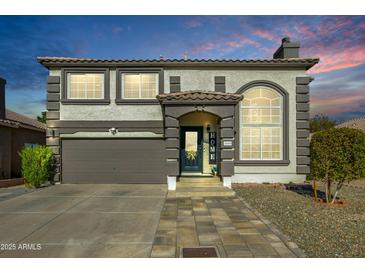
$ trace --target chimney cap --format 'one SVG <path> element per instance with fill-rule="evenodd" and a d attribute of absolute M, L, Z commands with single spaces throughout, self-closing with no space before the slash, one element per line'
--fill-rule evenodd
<path fill-rule="evenodd" d="M 290 37 L 286 37 L 282 38 L 282 42 L 280 46 L 276 51 L 273 56 L 274 59 L 296 58 L 299 58 L 299 53 L 300 43 L 296 42 L 291 42 Z"/>

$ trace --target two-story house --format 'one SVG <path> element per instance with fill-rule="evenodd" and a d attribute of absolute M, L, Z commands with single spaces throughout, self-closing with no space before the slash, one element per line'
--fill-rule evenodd
<path fill-rule="evenodd" d="M 232 182 L 302 182 L 309 171 L 309 84 L 313 79 L 305 72 L 319 62 L 319 58 L 300 58 L 299 53 L 300 45 L 285 37 L 272 59 L 252 60 L 200 60 L 196 59 L 118 60 L 109 60 L 51 57 L 39 57 L 37 61 L 49 70 L 47 90 L 48 99 L 47 108 L 47 144 L 54 150 L 58 164 L 54 182 L 99 184 L 112 183 L 168 183 L 169 189 L 175 189 L 179 176 L 216 174 L 222 178 L 222 184 L 229 187 Z"/>

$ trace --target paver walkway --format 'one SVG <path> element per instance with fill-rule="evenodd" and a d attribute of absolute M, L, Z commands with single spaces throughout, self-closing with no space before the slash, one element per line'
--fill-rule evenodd
<path fill-rule="evenodd" d="M 187 198 L 168 198 L 165 202 L 161 215 L 159 224 L 152 249 L 151 257 L 181 257 L 181 251 L 183 247 L 213 246 L 217 249 L 220 257 L 301 257 L 305 255 L 293 242 L 274 227 L 271 223 L 260 216 L 246 204 L 237 197 L 189 197 Z"/>

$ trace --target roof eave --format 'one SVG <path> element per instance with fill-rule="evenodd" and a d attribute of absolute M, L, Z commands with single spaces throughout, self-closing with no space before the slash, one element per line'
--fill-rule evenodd
<path fill-rule="evenodd" d="M 188 62 L 190 61 L 182 62 L 175 61 L 169 62 L 145 62 L 141 61 L 137 62 L 99 62 L 91 61 L 85 62 L 75 61 L 77 62 L 69 61 L 49 61 L 38 59 L 38 62 L 45 67 L 49 69 L 53 67 L 104 67 L 102 66 L 111 67 L 116 67 L 120 66 L 127 67 L 132 67 L 136 66 L 143 67 L 207 67 L 227 67 L 244 68 L 248 67 L 250 68 L 254 67 L 261 68 L 275 68 L 304 69 L 308 70 L 319 62 L 319 58 L 315 58 L 310 61 L 306 62 L 293 62 L 283 61 L 282 63 L 278 62 L 241 62 L 237 61 L 225 62 L 211 62 L 207 61 L 201 62 Z"/>

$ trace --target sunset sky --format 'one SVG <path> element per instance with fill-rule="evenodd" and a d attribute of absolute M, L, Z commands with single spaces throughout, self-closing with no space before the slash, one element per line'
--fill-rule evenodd
<path fill-rule="evenodd" d="M 365 16 L 0 16 L 0 77 L 7 79 L 7 108 L 34 117 L 44 110 L 46 94 L 45 89 L 47 70 L 36 62 L 36 56 L 64 56 L 71 57 L 129 59 L 158 58 L 161 54 L 166 58 L 182 58 L 184 52 L 188 52 L 189 58 L 210 58 L 239 59 L 270 58 L 279 45 L 282 37 L 290 36 L 292 41 L 299 41 L 301 45 L 301 57 L 320 57 L 321 63 L 308 72 L 316 79 L 311 85 L 311 114 L 323 113 L 339 121 L 365 116 Z"/>

